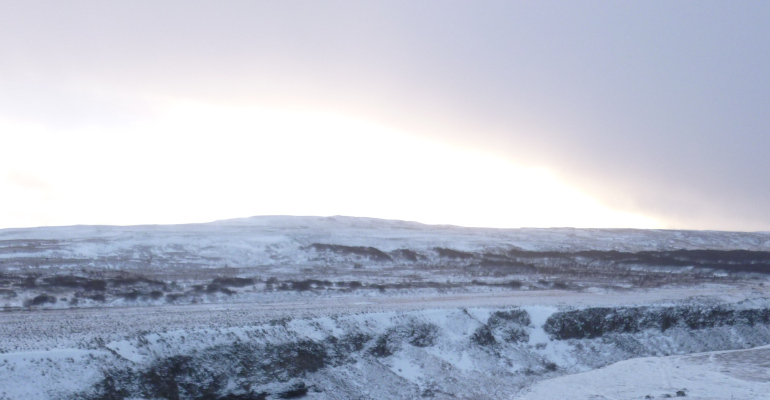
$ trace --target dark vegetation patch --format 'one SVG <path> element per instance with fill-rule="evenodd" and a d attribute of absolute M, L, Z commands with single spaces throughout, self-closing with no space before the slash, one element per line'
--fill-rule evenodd
<path fill-rule="evenodd" d="M 47 276 L 36 274 L 22 276 L 3 274 L 0 278 L 5 280 L 13 286 L 23 289 L 45 289 L 53 294 L 65 291 L 72 291 L 72 297 L 68 303 L 70 307 L 78 306 L 81 299 L 90 299 L 99 302 L 105 302 L 110 296 L 130 301 L 141 300 L 155 300 L 163 297 L 166 286 L 164 282 L 147 278 L 141 275 L 121 273 L 112 277 L 106 277 L 104 272 L 95 273 L 82 270 L 83 275 L 72 274 L 62 275 L 55 274 Z M 0 289 L 0 299 L 3 295 L 5 289 Z M 25 304 L 32 304 L 32 300 L 28 300 Z M 94 277 L 88 275 L 99 275 Z"/>
<path fill-rule="evenodd" d="M 675 250 L 677 251 L 653 252 L 640 252 L 635 254 L 637 258 L 626 262 L 635 264 L 656 266 L 661 265 L 681 267 L 693 266 L 697 267 L 715 269 L 733 272 L 770 273 L 770 252 L 739 250 L 724 251 L 712 250 Z"/>
<path fill-rule="evenodd" d="M 145 301 L 150 299 L 155 300 L 162 298 L 165 294 L 161 291 L 154 290 L 149 292 L 136 289 L 126 291 L 114 292 L 109 295 L 132 302 L 138 300 Z M 97 302 L 106 302 L 107 297 L 104 293 L 76 292 L 74 294 L 73 301 L 71 301 L 71 305 L 78 305 L 78 299 L 90 299 Z"/>
<path fill-rule="evenodd" d="M 512 343 L 528 342 L 530 337 L 528 332 L 524 328 L 520 327 L 505 327 L 501 329 L 500 336 L 505 342 Z"/>
<path fill-rule="evenodd" d="M 387 289 L 401 290 L 410 289 L 423 289 L 427 288 L 438 289 L 443 289 L 450 288 L 458 286 L 457 284 L 433 282 L 431 281 L 410 281 L 406 282 L 401 282 L 382 284 L 376 284 L 368 285 L 367 287 L 372 289 L 376 289 L 381 291 L 385 291 Z"/>
<path fill-rule="evenodd" d="M 499 339 L 509 343 L 514 343 L 525 342 L 529 340 L 529 334 L 526 328 L 532 323 L 529 315 L 526 311 L 519 309 L 511 309 L 513 310 L 497 311 L 492 313 L 485 324 L 476 329 L 469 339 L 477 345 L 485 347 L 497 344 Z"/>
<path fill-rule="evenodd" d="M 628 255 L 634 253 L 629 253 L 614 251 L 586 251 L 570 252 L 548 251 L 533 251 L 517 249 L 510 249 L 504 253 L 511 258 L 518 259 L 553 259 L 581 257 L 595 259 L 610 259 L 615 260 L 622 259 L 623 255 Z"/>
<path fill-rule="evenodd" d="M 238 292 L 232 290 L 227 287 L 220 285 L 216 283 L 211 283 L 205 287 L 205 291 L 207 294 L 222 293 L 228 295 L 232 295 Z"/>
<path fill-rule="evenodd" d="M 690 267 L 719 270 L 734 273 L 770 273 L 770 252 L 762 251 L 738 250 L 685 250 L 663 251 L 624 252 L 614 251 L 589 251 L 567 252 L 546 251 L 546 252 L 513 249 L 506 252 L 508 258 L 518 260 L 542 261 L 569 263 L 596 264 L 626 266 L 669 267 Z"/>
<path fill-rule="evenodd" d="M 90 299 L 94 301 L 101 302 L 105 302 L 106 300 L 106 299 L 105 295 L 101 294 L 93 294 L 95 295 L 91 295 L 83 296 Z"/>
<path fill-rule="evenodd" d="M 303 381 L 290 389 L 286 391 L 279 393 L 278 397 L 282 399 L 290 399 L 303 397 L 307 395 L 309 388 Z"/>
<path fill-rule="evenodd" d="M 536 273 L 537 271 L 537 267 L 531 263 L 518 260 L 503 254 L 484 253 L 481 260 L 478 264 L 479 267 L 490 269 L 502 270 L 508 274 L 519 273 L 523 274 Z"/>
<path fill-rule="evenodd" d="M 462 260 L 473 259 L 475 254 L 471 253 L 452 249 L 448 248 L 436 247 L 432 249 L 440 256 L 438 257 L 455 259 Z"/>
<path fill-rule="evenodd" d="M 370 350 L 370 354 L 374 356 L 379 358 L 391 356 L 397 349 L 394 343 L 389 342 L 387 336 L 384 335 L 377 338 L 374 345 Z"/>
<path fill-rule="evenodd" d="M 136 290 L 131 290 L 133 291 L 127 292 L 117 293 L 116 296 L 124 299 L 128 301 L 134 301 L 138 299 L 141 295 L 141 292 L 140 292 Z"/>
<path fill-rule="evenodd" d="M 20 278 L 16 276 L 0 272 L 0 285 L 5 285 L 18 284 L 20 280 Z"/>
<path fill-rule="evenodd" d="M 488 325 L 482 325 L 474 331 L 470 338 L 472 342 L 480 346 L 491 346 L 497 344 L 497 341 Z"/>
<path fill-rule="evenodd" d="M 368 335 L 360 333 L 350 333 L 338 339 L 333 336 L 329 338 L 330 342 L 338 352 L 342 352 L 337 356 L 340 358 L 344 358 L 346 354 L 350 354 L 362 351 L 366 347 L 367 343 L 371 341 L 372 337 Z"/>
<path fill-rule="evenodd" d="M 37 277 L 32 275 L 26 277 L 22 279 L 21 283 L 19 285 L 20 287 L 30 289 L 28 288 L 33 288 L 37 287 Z"/>
<path fill-rule="evenodd" d="M 165 301 L 168 303 L 173 303 L 183 299 L 188 299 L 193 297 L 191 294 L 187 293 L 167 293 L 165 297 Z"/>
<path fill-rule="evenodd" d="M 351 281 L 347 283 L 347 286 L 351 289 L 357 289 L 362 287 L 363 286 L 360 281 Z M 344 285 L 344 282 L 343 283 Z"/>
<path fill-rule="evenodd" d="M 519 309 L 512 309 L 514 310 L 499 311 L 493 312 L 488 320 L 487 325 L 495 327 L 513 323 L 523 326 L 529 326 L 531 323 L 531 319 L 529 315 L 526 311 Z"/>
<path fill-rule="evenodd" d="M 285 381 L 292 378 L 303 377 L 306 373 L 315 372 L 319 370 L 332 361 L 328 359 L 335 352 L 328 352 L 326 348 L 321 344 L 308 340 L 302 340 L 295 343 L 282 344 L 275 346 L 267 346 L 263 349 L 264 357 L 261 364 L 262 371 L 276 379 Z"/>
<path fill-rule="evenodd" d="M 210 397 L 210 399 L 215 400 L 266 400 L 268 395 L 265 391 L 260 393 L 228 394 L 224 396 L 218 397 Z M 209 400 L 209 398 L 202 397 L 204 398 L 196 399 L 197 400 Z"/>
<path fill-rule="evenodd" d="M 406 249 L 399 249 L 391 252 L 390 253 L 393 257 L 404 260 L 412 262 L 417 262 L 417 261 L 426 259 L 426 257 L 412 250 Z"/>
<path fill-rule="evenodd" d="M 661 308 L 643 307 L 632 307 L 630 308 L 594 308 L 556 313 L 548 318 L 544 326 L 545 331 L 553 338 L 559 340 L 573 339 L 596 338 L 609 333 L 636 333 L 646 330 L 657 330 L 663 332 L 671 328 L 680 327 L 693 330 L 722 326 L 770 324 L 770 309 L 757 309 L 733 310 L 720 307 L 665 307 Z"/>
<path fill-rule="evenodd" d="M 252 278 L 228 277 L 220 277 L 213 279 L 212 283 L 219 285 L 223 287 L 243 287 L 253 285 L 257 282 Z"/>
<path fill-rule="evenodd" d="M 134 289 L 130 291 L 117 293 L 114 295 L 117 297 L 122 298 L 128 301 L 135 301 L 139 300 L 143 301 L 152 300 L 157 300 L 164 297 L 164 292 L 157 290 L 149 291 L 151 292 L 142 291 Z M 174 300 L 170 300 L 170 302 Z"/>
<path fill-rule="evenodd" d="M 490 260 L 483 260 L 477 265 L 480 267 L 486 269 L 490 269 L 498 271 L 498 275 L 525 274 L 532 274 L 537 272 L 537 267 L 533 265 L 514 261 Z"/>
<path fill-rule="evenodd" d="M 58 301 L 56 297 L 45 294 L 40 294 L 32 299 L 25 301 L 25 306 L 37 306 L 47 304 L 54 304 Z"/>
<path fill-rule="evenodd" d="M 522 281 L 516 280 L 511 280 L 506 282 L 498 283 L 491 283 L 478 280 L 472 280 L 471 283 L 472 285 L 481 286 L 492 286 L 505 287 L 515 289 L 520 289 L 523 285 Z"/>
<path fill-rule="evenodd" d="M 226 287 L 221 286 L 218 284 L 213 283 L 206 285 L 203 284 L 192 285 L 192 293 L 188 293 L 188 295 L 199 294 L 208 294 L 210 295 L 218 293 L 223 293 L 227 295 L 231 295 L 237 293 L 237 292 Z"/>
<path fill-rule="evenodd" d="M 107 282 L 101 279 L 92 279 L 84 277 L 71 275 L 57 275 L 41 279 L 44 285 L 51 287 L 59 287 L 79 289 L 94 291 L 102 291 L 106 290 Z"/>
<path fill-rule="evenodd" d="M 439 333 L 439 328 L 432 324 L 413 321 L 408 323 L 391 328 L 381 335 L 376 338 L 373 346 L 369 349 L 369 353 L 376 357 L 386 357 L 391 355 L 400 348 L 402 343 L 407 343 L 416 347 L 426 347 L 434 345 Z"/>
<path fill-rule="evenodd" d="M 309 280 L 306 280 L 302 281 L 291 281 L 290 286 L 291 290 L 300 291 L 305 291 L 309 290 L 314 287 L 313 286 L 312 282 Z"/>
<path fill-rule="evenodd" d="M 331 365 L 337 365 L 348 360 L 350 349 L 364 349 L 368 336 L 352 337 L 315 342 L 309 340 L 273 345 L 258 341 L 238 342 L 227 345 L 221 345 L 202 350 L 190 355 L 177 355 L 158 360 L 144 369 L 128 368 L 115 368 L 105 371 L 105 377 L 90 389 L 75 398 L 83 400 L 125 400 L 131 398 L 153 398 L 173 400 L 186 399 L 205 400 L 209 399 L 222 400 L 284 398 L 290 399 L 303 397 L 311 390 L 318 390 L 302 382 L 306 375 Z M 277 382 L 286 386 L 271 393 L 256 388 L 269 384 L 275 387 Z"/>
<path fill-rule="evenodd" d="M 131 274 L 124 274 L 114 278 L 108 279 L 109 284 L 116 287 L 125 286 L 129 286 L 144 285 L 153 286 L 161 288 L 165 288 L 166 284 L 165 282 L 148 278 L 141 275 Z"/>
<path fill-rule="evenodd" d="M 392 257 L 386 253 L 374 247 L 354 246 L 350 246 L 314 243 L 309 246 L 316 251 L 321 252 L 330 252 L 343 255 L 353 255 L 367 258 L 372 261 L 377 261 L 381 262 L 388 261 L 392 261 Z"/>
<path fill-rule="evenodd" d="M 333 289 L 354 290 L 362 289 L 369 290 L 377 290 L 382 292 L 388 289 L 398 290 L 413 289 L 424 289 L 428 288 L 437 289 L 445 289 L 464 285 L 459 283 L 442 283 L 430 281 L 408 281 L 379 284 L 366 284 L 359 281 L 341 281 L 335 282 L 324 280 L 309 279 L 300 281 L 289 280 L 285 281 L 278 281 L 277 279 L 266 284 L 266 290 L 293 291 L 303 292 L 308 291 Z M 490 286 L 508 286 L 508 284 L 490 284 Z M 521 286 L 519 281 L 517 287 Z M 198 285 L 202 289 L 202 285 Z"/>
<path fill-rule="evenodd" d="M 277 290 L 288 291 L 300 291 L 298 292 L 313 290 L 321 290 L 334 287 L 335 283 L 326 280 L 322 280 L 306 279 L 308 280 L 296 281 L 291 281 L 291 280 L 279 283 L 277 280 L 271 285 L 276 285 Z M 344 286 L 344 283 L 340 284 L 338 281 L 337 286 Z"/>

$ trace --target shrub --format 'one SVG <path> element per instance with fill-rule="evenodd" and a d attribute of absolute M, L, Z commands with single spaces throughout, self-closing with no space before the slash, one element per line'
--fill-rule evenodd
<path fill-rule="evenodd" d="M 252 278 L 226 277 L 228 278 L 217 278 L 213 279 L 212 283 L 222 286 L 235 287 L 243 287 L 255 284 L 255 280 Z"/>
<path fill-rule="evenodd" d="M 471 253 L 460 251 L 448 248 L 435 247 L 434 250 L 438 253 L 439 257 L 445 258 L 462 259 L 469 259 L 475 256 Z"/>
<path fill-rule="evenodd" d="M 292 281 L 291 284 L 291 288 L 292 290 L 301 291 L 306 291 L 311 289 L 311 281 L 307 280 L 303 280 L 305 281 Z"/>
<path fill-rule="evenodd" d="M 46 304 L 46 303 L 55 304 L 57 301 L 56 297 L 47 295 L 48 294 L 42 294 L 35 297 L 31 300 L 29 301 L 28 305 L 34 306 Z"/>
<path fill-rule="evenodd" d="M 309 246 L 317 251 L 324 251 L 344 255 L 354 255 L 368 258 L 373 261 L 392 261 L 391 256 L 374 247 L 350 246 L 314 243 Z"/>
<path fill-rule="evenodd" d="M 488 326 L 485 325 L 478 328 L 471 337 L 471 340 L 478 345 L 483 346 L 490 346 L 496 344 L 497 342 L 491 331 Z"/>

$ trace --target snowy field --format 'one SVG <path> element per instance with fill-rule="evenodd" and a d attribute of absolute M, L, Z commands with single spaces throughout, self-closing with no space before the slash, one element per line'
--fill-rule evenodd
<path fill-rule="evenodd" d="M 201 400 L 303 398 L 326 399 L 640 399 L 684 396 L 695 399 L 768 399 L 770 322 L 770 233 L 553 229 L 475 229 L 356 218 L 262 217 L 195 225 L 124 227 L 76 227 L 0 230 L 0 399 L 192 399 Z"/>

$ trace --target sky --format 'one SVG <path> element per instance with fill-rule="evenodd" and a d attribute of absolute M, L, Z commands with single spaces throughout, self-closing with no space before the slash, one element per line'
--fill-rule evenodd
<path fill-rule="evenodd" d="M 258 215 L 350 215 L 468 226 L 507 227 L 603 227 L 769 231 L 770 219 L 770 2 L 678 1 L 611 2 L 605 1 L 163 1 L 32 1 L 0 3 L 0 228 L 84 224 L 153 224 L 201 222 Z"/>

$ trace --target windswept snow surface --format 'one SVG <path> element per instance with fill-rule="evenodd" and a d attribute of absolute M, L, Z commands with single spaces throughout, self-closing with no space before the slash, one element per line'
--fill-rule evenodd
<path fill-rule="evenodd" d="M 328 399 L 432 398 L 437 399 L 632 399 L 676 397 L 679 391 L 694 399 L 766 399 L 770 334 L 770 233 L 644 230 L 540 229 L 478 229 L 348 217 L 257 217 L 204 224 L 124 227 L 88 226 L 0 230 L 0 399 L 192 399 L 199 400 L 299 398 Z"/>

